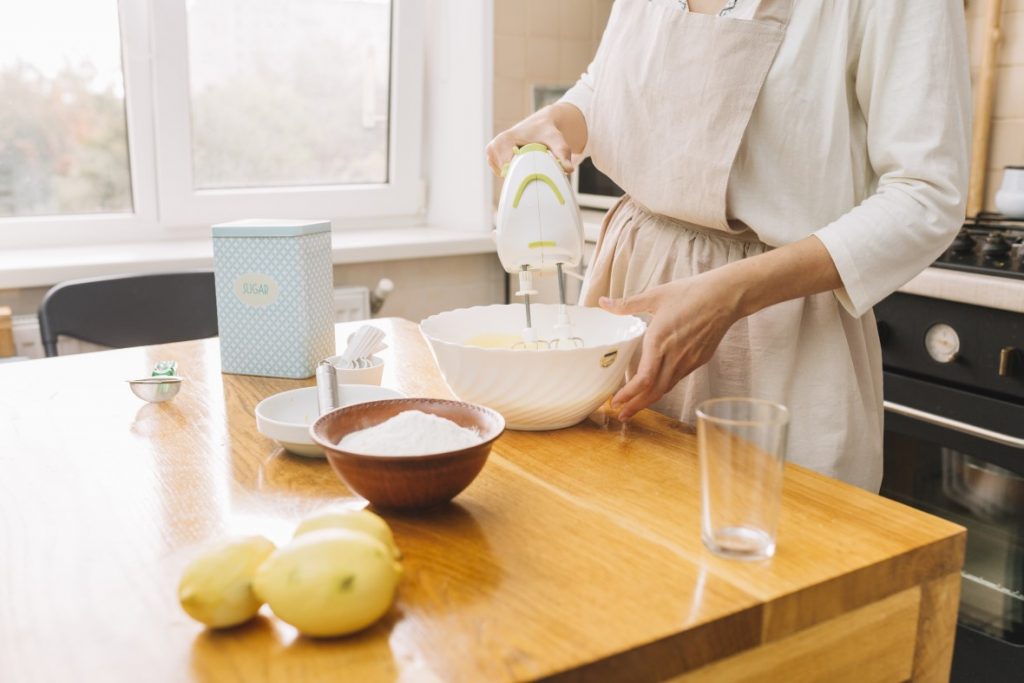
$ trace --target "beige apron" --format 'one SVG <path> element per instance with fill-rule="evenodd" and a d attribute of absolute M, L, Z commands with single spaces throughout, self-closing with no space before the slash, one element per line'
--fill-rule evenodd
<path fill-rule="evenodd" d="M 762 0 L 751 21 L 693 13 L 645 0 L 621 0 L 619 24 L 605 35 L 603 70 L 598 74 L 588 127 L 593 163 L 626 190 L 627 196 L 607 215 L 580 301 L 595 306 L 600 296 L 630 296 L 663 283 L 687 277 L 769 250 L 748 227 L 728 220 L 726 194 L 730 172 L 761 88 L 785 32 L 792 0 Z M 876 492 L 881 482 L 882 418 L 881 357 L 873 315 L 851 318 L 830 292 L 772 306 L 733 325 L 710 362 L 680 382 L 654 408 L 692 424 L 697 404 L 710 397 L 752 396 L 786 403 L 792 413 L 788 454 L 792 461 Z"/>

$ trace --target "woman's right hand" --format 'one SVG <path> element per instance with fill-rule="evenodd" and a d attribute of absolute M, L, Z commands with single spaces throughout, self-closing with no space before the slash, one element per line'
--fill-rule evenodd
<path fill-rule="evenodd" d="M 504 166 L 511 161 L 516 148 L 531 143 L 540 143 L 545 145 L 561 163 L 567 173 L 573 170 L 572 158 L 573 146 L 570 142 L 576 142 L 581 152 L 586 139 L 586 125 L 582 115 L 576 107 L 569 104 L 559 103 L 541 109 L 497 136 L 485 147 L 488 163 L 493 173 L 500 177 Z"/>

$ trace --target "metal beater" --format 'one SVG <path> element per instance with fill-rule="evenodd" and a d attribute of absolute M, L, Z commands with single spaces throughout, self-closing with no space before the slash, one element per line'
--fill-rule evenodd
<path fill-rule="evenodd" d="M 560 302 L 555 327 L 557 338 L 549 345 L 553 348 L 571 347 L 580 348 L 584 347 L 584 340 L 574 334 L 574 329 L 569 320 L 566 300 L 565 283 L 562 263 L 556 263 L 556 273 L 558 281 L 559 297 Z"/>

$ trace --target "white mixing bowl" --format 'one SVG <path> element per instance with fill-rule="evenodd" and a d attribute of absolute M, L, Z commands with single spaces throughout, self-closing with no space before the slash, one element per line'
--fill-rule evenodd
<path fill-rule="evenodd" d="M 584 348 L 560 348 L 545 350 L 513 350 L 469 346 L 466 342 L 481 335 L 519 335 L 526 321 L 523 304 L 473 307 L 444 312 L 421 321 L 421 330 L 450 389 L 460 400 L 490 407 L 503 415 L 510 430 L 552 430 L 575 425 L 593 412 L 619 388 L 645 330 L 645 323 L 635 316 L 617 316 L 597 308 L 569 307 L 569 315 L 577 336 L 585 341 Z M 540 339 L 552 339 L 558 304 L 533 304 L 531 308 L 534 326 Z"/>

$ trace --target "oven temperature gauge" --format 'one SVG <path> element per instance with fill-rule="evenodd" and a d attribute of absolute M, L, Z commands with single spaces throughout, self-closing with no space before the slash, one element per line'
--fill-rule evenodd
<path fill-rule="evenodd" d="M 933 360 L 940 363 L 951 363 L 956 359 L 960 349 L 960 339 L 954 328 L 944 322 L 934 325 L 927 330 L 925 337 L 925 346 L 928 353 Z"/>

